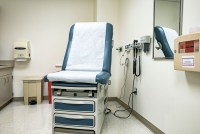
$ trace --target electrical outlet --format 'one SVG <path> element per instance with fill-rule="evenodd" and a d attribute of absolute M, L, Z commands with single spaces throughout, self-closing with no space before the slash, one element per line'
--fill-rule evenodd
<path fill-rule="evenodd" d="M 135 91 L 132 92 L 136 95 L 137 95 L 137 88 L 135 88 Z"/>
<path fill-rule="evenodd" d="M 123 50 L 123 47 L 121 46 L 115 49 L 118 50 L 120 52 L 124 51 Z"/>
<path fill-rule="evenodd" d="M 108 80 L 108 85 L 111 85 L 111 80 Z"/>

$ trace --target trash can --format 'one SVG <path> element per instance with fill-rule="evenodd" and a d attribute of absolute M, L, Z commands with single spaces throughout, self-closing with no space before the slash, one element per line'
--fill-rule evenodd
<path fill-rule="evenodd" d="M 23 85 L 24 99 L 24 103 L 25 105 L 32 104 L 41 104 L 42 98 L 42 94 L 43 90 L 42 92 L 43 81 L 43 77 L 39 76 L 28 76 L 30 77 L 25 77 L 23 80 Z"/>

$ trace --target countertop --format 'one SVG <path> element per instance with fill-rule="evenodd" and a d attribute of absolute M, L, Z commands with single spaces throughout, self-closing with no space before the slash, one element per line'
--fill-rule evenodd
<path fill-rule="evenodd" d="M 11 68 L 15 67 L 14 66 L 14 61 L 12 60 L 0 60 L 0 69 Z"/>

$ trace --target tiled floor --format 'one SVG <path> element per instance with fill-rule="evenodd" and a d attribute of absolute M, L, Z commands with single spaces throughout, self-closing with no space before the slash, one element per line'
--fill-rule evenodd
<path fill-rule="evenodd" d="M 23 102 L 13 102 L 0 111 L 0 134 L 52 134 L 52 126 L 51 105 L 49 105 L 47 101 L 43 101 L 43 103 L 39 105 L 24 105 Z M 102 130 L 102 134 L 153 134 L 152 132 L 139 121 L 134 117 L 132 116 L 127 119 L 119 119 L 115 117 L 111 114 L 108 114 L 105 119 L 104 124 Z M 117 109 L 119 105 L 118 103 L 114 102 L 109 102 L 108 107 L 113 111 Z M 121 113 L 121 115 L 125 114 L 129 114 L 127 113 Z"/>

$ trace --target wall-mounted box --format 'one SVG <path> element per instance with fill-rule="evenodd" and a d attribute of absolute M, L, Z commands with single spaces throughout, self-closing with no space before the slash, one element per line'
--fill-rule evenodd
<path fill-rule="evenodd" d="M 28 41 L 17 41 L 15 42 L 14 43 L 14 59 L 17 61 L 25 61 L 31 58 L 31 53 L 30 42 Z"/>
<path fill-rule="evenodd" d="M 180 36 L 179 37 L 175 39 L 174 44 L 174 68 L 175 70 L 190 71 L 200 72 L 200 52 L 199 47 L 200 43 L 200 33 L 193 33 L 191 34 Z"/>

